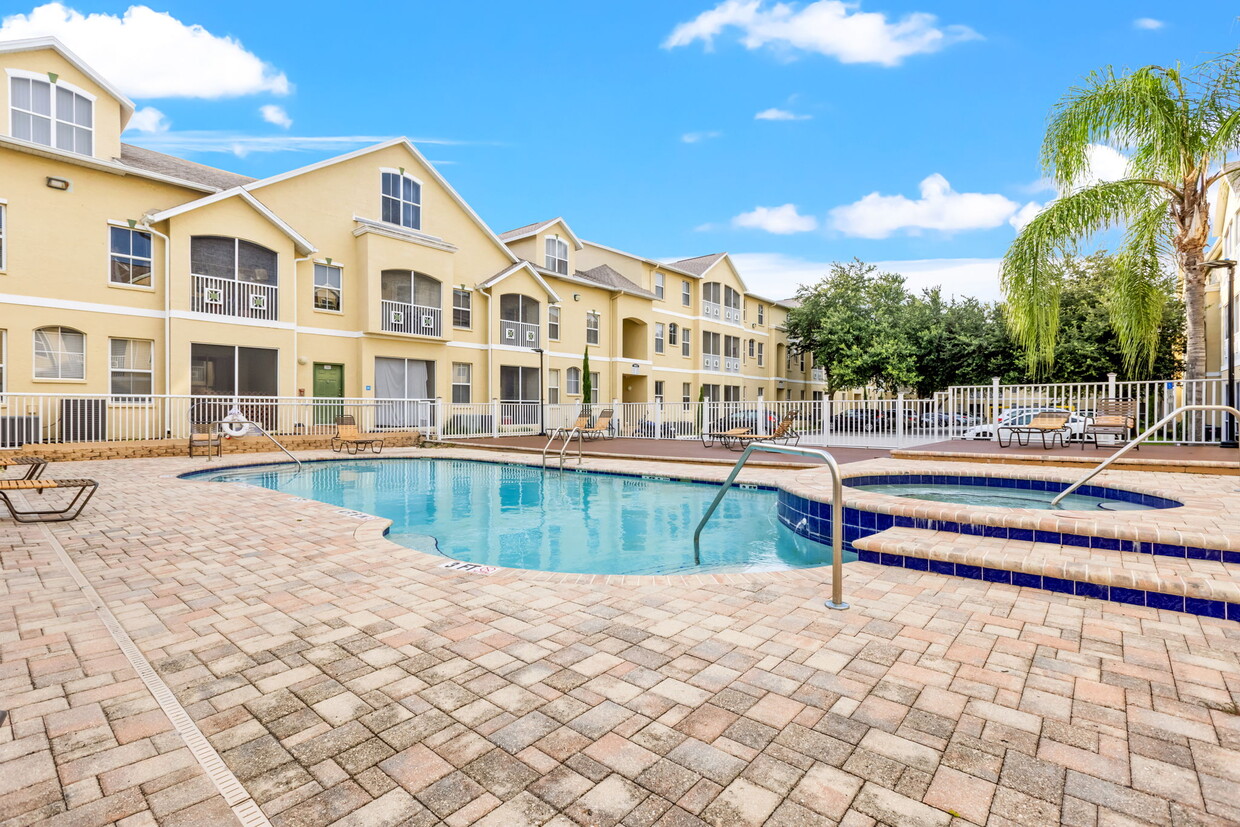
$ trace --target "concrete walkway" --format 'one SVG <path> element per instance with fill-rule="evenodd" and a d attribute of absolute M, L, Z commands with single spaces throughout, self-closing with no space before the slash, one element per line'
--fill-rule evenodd
<path fill-rule="evenodd" d="M 102 490 L 81 519 L 52 527 L 19 527 L 0 517 L 0 696 L 11 717 L 0 728 L 0 823 L 67 825 L 489 825 L 1037 825 L 1240 824 L 1240 623 L 862 563 L 846 567 L 847 613 L 825 610 L 830 570 L 670 578 L 465 573 L 442 568 L 443 560 L 383 540 L 384 522 L 264 489 L 174 479 L 203 461 L 154 459 L 55 465 L 55 476 L 99 478 Z M 777 482 L 789 469 L 746 471 L 751 482 Z M 685 466 L 695 476 L 723 475 L 724 467 Z M 400 454 L 464 456 L 469 452 L 401 450 Z M 587 458 L 587 468 L 630 466 Z M 210 749 L 191 748 L 196 728 Z"/>

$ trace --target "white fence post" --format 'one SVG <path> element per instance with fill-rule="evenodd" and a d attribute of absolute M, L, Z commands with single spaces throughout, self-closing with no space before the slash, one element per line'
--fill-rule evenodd
<path fill-rule="evenodd" d="M 431 425 L 432 434 L 434 434 L 433 439 L 437 440 L 442 439 L 445 420 L 444 419 L 444 405 L 442 397 L 436 397 L 434 403 L 434 416 Z"/>
<path fill-rule="evenodd" d="M 998 422 L 999 412 L 1000 377 L 992 377 L 992 399 L 990 420 Z M 990 436 L 991 441 L 996 440 L 997 428 Z"/>
<path fill-rule="evenodd" d="M 896 421 L 895 429 L 896 439 L 896 447 L 902 447 L 905 429 L 905 423 L 904 404 L 905 396 L 903 392 L 899 392 L 897 396 L 895 409 Z"/>
<path fill-rule="evenodd" d="M 831 424 L 829 416 L 830 408 L 830 401 L 829 394 L 824 392 L 820 402 L 820 415 L 821 425 L 820 429 L 824 439 L 831 428 Z"/>
<path fill-rule="evenodd" d="M 767 426 L 766 410 L 765 401 L 761 396 L 756 399 L 757 405 L 757 423 L 760 429 L 757 433 L 769 433 Z"/>
<path fill-rule="evenodd" d="M 500 409 L 500 405 L 497 398 L 491 399 L 491 410 L 492 438 L 499 438 Z"/>
<path fill-rule="evenodd" d="M 654 430 L 653 437 L 657 439 L 663 438 L 663 411 L 664 403 L 660 401 L 655 402 Z"/>
<path fill-rule="evenodd" d="M 1107 393 L 1108 397 L 1113 399 L 1117 397 L 1116 389 L 1117 385 L 1117 374 L 1113 372 L 1107 373 Z"/>

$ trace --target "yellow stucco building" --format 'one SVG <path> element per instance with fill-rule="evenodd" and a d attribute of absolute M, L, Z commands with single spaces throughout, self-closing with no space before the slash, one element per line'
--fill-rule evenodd
<path fill-rule="evenodd" d="M 752 294 L 725 253 L 665 263 L 581 239 L 559 218 L 496 234 L 407 139 L 393 140 L 258 181 L 123 143 L 121 138 L 134 104 L 53 38 L 1 43 L 0 199 L 0 393 L 110 395 L 116 404 L 154 394 L 423 399 L 479 403 L 493 399 L 568 403 L 582 400 L 581 354 L 589 345 L 595 399 L 631 402 L 696 400 L 702 387 L 711 400 L 814 400 L 824 388 L 811 364 L 792 352 L 781 328 L 788 305 Z"/>

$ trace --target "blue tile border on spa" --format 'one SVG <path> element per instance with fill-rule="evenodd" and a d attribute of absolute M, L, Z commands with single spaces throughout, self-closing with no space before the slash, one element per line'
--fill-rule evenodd
<path fill-rule="evenodd" d="M 954 485 L 990 488 L 1003 488 L 1058 493 L 1069 487 L 1070 483 L 1045 480 L 970 475 L 922 474 L 876 474 L 845 478 L 844 484 L 849 487 L 876 485 Z M 1181 507 L 1181 502 L 1158 496 L 1109 487 L 1086 485 L 1077 490 L 1078 494 L 1106 500 L 1114 500 L 1137 504 L 1153 509 L 1161 509 Z"/>

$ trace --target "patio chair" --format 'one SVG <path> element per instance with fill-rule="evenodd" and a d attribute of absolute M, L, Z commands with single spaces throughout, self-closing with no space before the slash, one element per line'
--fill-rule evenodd
<path fill-rule="evenodd" d="M 1060 447 L 1064 447 L 1064 438 L 1068 431 L 1067 424 L 1072 414 L 1063 410 L 1036 413 L 1027 425 L 1003 425 L 998 427 L 996 431 L 1000 447 L 1009 447 L 1012 443 L 1014 434 L 1018 446 L 1023 447 L 1028 446 L 1033 435 L 1039 434 L 1044 449 L 1053 448 L 1057 439 Z M 1004 432 L 1007 432 L 1007 442 L 1004 442 Z"/>
<path fill-rule="evenodd" d="M 219 435 L 217 425 L 213 422 L 191 422 L 191 427 L 188 448 L 188 454 L 191 458 L 199 455 L 198 451 L 203 450 L 208 458 L 212 456 L 222 456 L 222 440 Z"/>
<path fill-rule="evenodd" d="M 613 408 L 607 408 L 602 410 L 592 426 L 581 429 L 580 433 L 583 439 L 610 439 L 614 438 L 615 434 L 611 432 L 611 423 L 614 413 Z"/>
<path fill-rule="evenodd" d="M 768 435 L 753 434 L 749 432 L 741 434 L 720 434 L 716 437 L 724 447 L 738 451 L 751 442 L 779 442 L 783 444 L 799 444 L 800 434 L 793 428 L 794 414 L 788 413 L 780 421 L 774 431 Z"/>
<path fill-rule="evenodd" d="M 550 439 L 554 440 L 558 438 L 568 439 L 574 430 L 577 430 L 579 434 L 589 428 L 592 415 L 590 407 L 583 407 L 580 413 L 572 425 L 569 426 L 556 428 L 551 434 Z"/>
<path fill-rule="evenodd" d="M 7 469 L 11 467 L 29 466 L 25 475 L 20 478 L 26 480 L 38 478 L 47 465 L 47 461 L 40 457 L 28 455 L 21 455 L 8 457 L 0 457 L 0 469 Z"/>
<path fill-rule="evenodd" d="M 752 429 L 748 427 L 738 427 L 721 431 L 703 431 L 701 434 L 702 443 L 704 447 L 712 447 L 716 440 L 721 445 L 727 446 L 729 440 L 739 439 L 747 437 L 756 437 Z"/>
<path fill-rule="evenodd" d="M 364 435 L 358 431 L 355 417 L 351 415 L 343 415 L 335 417 L 336 433 L 331 439 L 330 443 L 333 451 L 339 453 L 343 449 L 348 453 L 353 455 L 368 448 L 374 453 L 380 453 L 384 444 L 384 439 Z"/>
<path fill-rule="evenodd" d="M 96 481 L 85 479 L 52 480 L 46 479 L 13 479 L 0 481 L 0 499 L 16 521 L 23 523 L 68 521 L 77 517 L 99 487 Z M 68 504 L 61 508 L 39 509 L 19 509 L 11 497 L 12 493 L 30 491 L 42 494 L 49 490 L 72 490 L 76 488 L 76 492 Z"/>
<path fill-rule="evenodd" d="M 1133 399 L 1122 399 L 1108 398 L 1099 400 L 1094 415 L 1088 417 L 1082 434 L 1082 450 L 1087 441 L 1091 441 L 1096 449 L 1100 446 L 1098 436 L 1104 434 L 1116 437 L 1119 442 L 1126 442 L 1136 436 L 1136 415 L 1137 401 Z"/>

